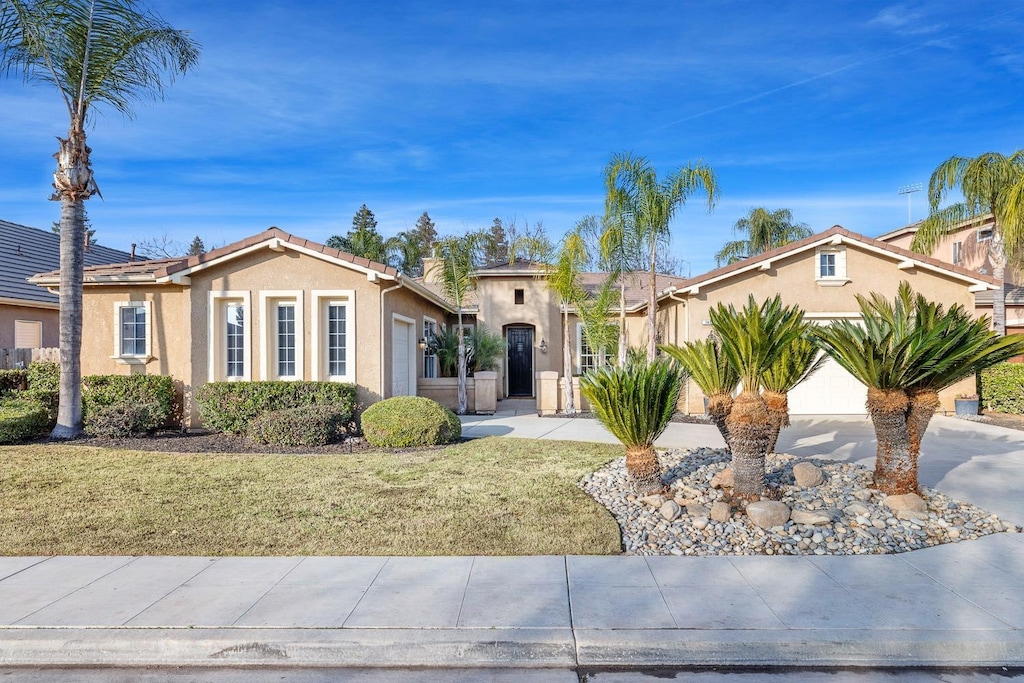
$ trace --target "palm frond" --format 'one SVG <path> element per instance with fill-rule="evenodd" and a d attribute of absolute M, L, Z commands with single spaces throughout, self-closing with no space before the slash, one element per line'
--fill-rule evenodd
<path fill-rule="evenodd" d="M 659 359 L 649 364 L 625 368 L 607 366 L 589 371 L 580 378 L 580 389 L 592 406 L 598 420 L 618 439 L 627 447 L 651 446 L 666 428 L 675 410 L 678 401 L 683 374 L 678 364 L 671 360 Z"/>

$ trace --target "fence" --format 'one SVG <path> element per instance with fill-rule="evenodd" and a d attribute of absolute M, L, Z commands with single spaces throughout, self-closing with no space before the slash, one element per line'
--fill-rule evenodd
<path fill-rule="evenodd" d="M 0 349 L 0 369 L 11 369 L 27 367 L 31 362 L 38 361 L 44 361 L 59 362 L 60 358 L 59 348 L 34 348 L 32 349 Z"/>

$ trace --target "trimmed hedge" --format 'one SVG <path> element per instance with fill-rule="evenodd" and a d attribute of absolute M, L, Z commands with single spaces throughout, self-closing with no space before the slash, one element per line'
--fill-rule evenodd
<path fill-rule="evenodd" d="M 9 393 L 26 390 L 28 381 L 28 371 L 23 369 L 11 369 L 7 370 L 0 370 L 0 397 Z"/>
<path fill-rule="evenodd" d="M 94 375 L 83 378 L 82 400 L 83 404 L 83 426 L 88 433 L 107 437 L 121 437 L 153 432 L 160 427 L 168 425 L 175 413 L 176 394 L 172 377 L 159 375 Z"/>
<path fill-rule="evenodd" d="M 248 438 L 259 443 L 284 446 L 319 446 L 340 440 L 347 432 L 346 427 L 351 418 L 332 407 L 315 405 L 271 411 L 258 416 L 249 426 L 247 433 Z"/>
<path fill-rule="evenodd" d="M 23 396 L 37 401 L 46 407 L 50 412 L 52 421 L 56 420 L 59 396 L 60 366 L 55 362 L 41 362 L 31 362 L 27 370 L 28 389 L 24 392 Z"/>
<path fill-rule="evenodd" d="M 350 422 L 357 410 L 355 384 L 323 382 L 259 381 L 255 382 L 212 382 L 199 387 L 194 397 L 204 426 L 212 430 L 240 434 L 245 433 L 251 423 L 262 414 L 279 410 L 312 406 L 328 406 L 341 415 L 343 423 Z"/>
<path fill-rule="evenodd" d="M 0 401 L 0 444 L 10 443 L 38 438 L 46 434 L 51 426 L 50 414 L 47 408 L 38 402 L 30 399 L 22 398 L 8 398 Z"/>
<path fill-rule="evenodd" d="M 455 414 L 435 401 L 424 397 L 410 396 L 399 396 L 380 401 L 370 406 L 362 415 L 362 429 L 367 442 L 379 447 L 414 447 L 453 443 L 461 437 L 461 423 Z"/>
<path fill-rule="evenodd" d="M 986 410 L 1015 414 L 1024 414 L 1024 363 L 1002 363 L 983 370 L 979 376 L 979 385 L 981 400 Z"/>

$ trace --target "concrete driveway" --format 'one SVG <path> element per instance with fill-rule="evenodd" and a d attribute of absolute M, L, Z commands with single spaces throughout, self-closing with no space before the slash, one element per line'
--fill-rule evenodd
<path fill-rule="evenodd" d="M 960 500 L 973 503 L 1018 525 L 1024 525 L 1024 432 L 945 416 L 935 416 L 923 441 L 919 480 L 923 485 L 936 488 Z M 777 451 L 804 457 L 822 457 L 874 466 L 875 438 L 870 418 L 858 416 L 822 416 L 817 417 L 794 417 L 792 426 L 781 433 Z M 468 438 L 496 435 L 526 438 L 618 443 L 596 420 L 581 418 L 542 418 L 520 411 L 508 411 L 489 416 L 462 416 L 463 432 Z M 672 423 L 656 444 L 665 448 L 723 447 L 724 443 L 715 427 L 704 424 Z"/>

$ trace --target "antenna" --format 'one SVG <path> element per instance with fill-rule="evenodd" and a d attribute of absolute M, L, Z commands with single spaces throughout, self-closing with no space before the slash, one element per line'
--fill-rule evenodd
<path fill-rule="evenodd" d="M 914 184 L 906 185 L 899 187 L 898 194 L 907 196 L 908 208 L 908 219 L 907 224 L 912 223 L 911 206 L 911 195 L 916 192 L 921 191 L 923 187 L 921 183 L 916 183 Z"/>

